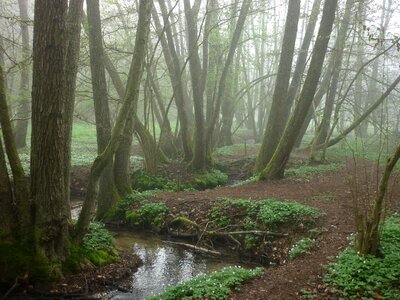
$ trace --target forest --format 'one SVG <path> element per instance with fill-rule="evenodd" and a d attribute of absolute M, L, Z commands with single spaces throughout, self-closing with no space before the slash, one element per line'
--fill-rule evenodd
<path fill-rule="evenodd" d="M 2 0 L 0 4 L 0 299 L 160 299 L 400 299 L 400 15 L 400 0 L 105 0 Z"/>

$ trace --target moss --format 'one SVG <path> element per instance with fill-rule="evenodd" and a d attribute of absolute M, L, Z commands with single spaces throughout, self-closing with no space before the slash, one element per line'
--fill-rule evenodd
<path fill-rule="evenodd" d="M 53 282 L 59 278 L 60 274 L 59 269 L 59 265 L 50 262 L 44 257 L 36 253 L 35 252 L 35 248 L 33 244 L 26 242 L 9 241 L 5 242 L 0 242 L 0 285 L 7 285 L 13 282 L 17 276 L 23 276 L 27 274 L 31 280 L 40 284 L 47 284 Z"/>

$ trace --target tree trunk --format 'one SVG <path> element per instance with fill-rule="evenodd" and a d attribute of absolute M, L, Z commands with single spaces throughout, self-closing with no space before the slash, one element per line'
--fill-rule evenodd
<path fill-rule="evenodd" d="M 152 1 L 146 0 L 140 0 L 139 9 L 139 17 L 135 41 L 135 46 L 131 65 L 129 73 L 126 91 L 123 104 L 119 111 L 110 141 L 105 149 L 95 160 L 91 169 L 87 191 L 84 204 L 76 226 L 75 241 L 80 242 L 87 231 L 90 221 L 93 216 L 95 208 L 97 192 L 97 187 L 102 170 L 105 168 L 117 150 L 128 118 L 138 100 L 140 83 L 144 65 L 146 51 L 150 25 L 150 20 Z"/>
<path fill-rule="evenodd" d="M 323 13 L 317 39 L 315 45 L 310 65 L 299 100 L 289 120 L 282 137 L 277 147 L 273 156 L 267 166 L 260 174 L 260 179 L 275 179 L 282 178 L 284 174 L 284 170 L 299 133 L 302 125 L 313 100 L 322 69 L 333 24 L 335 17 L 335 13 L 337 5 L 337 0 L 331 0 L 324 3 Z"/>
<path fill-rule="evenodd" d="M 300 0 L 290 0 L 289 2 L 284 35 L 282 42 L 282 49 L 273 97 L 267 125 L 262 143 L 256 162 L 254 169 L 254 173 L 258 173 L 263 170 L 270 160 L 278 144 L 285 127 L 290 110 L 288 100 L 288 90 L 293 58 L 299 18 L 300 14 Z"/>
<path fill-rule="evenodd" d="M 67 20 L 68 0 L 62 0 L 48 1 L 44 0 L 35 0 L 34 32 L 33 41 L 33 73 L 32 96 L 32 131 L 31 154 L 31 190 L 36 212 L 35 219 L 36 223 L 37 251 L 52 261 L 58 262 L 64 260 L 68 254 L 68 224 L 69 216 L 66 212 L 68 208 L 65 199 L 65 187 L 64 170 L 69 167 L 65 164 L 64 147 L 64 135 L 65 121 L 64 117 L 66 96 L 65 91 L 65 65 L 67 50 Z"/>
<path fill-rule="evenodd" d="M 356 250 L 362 255 L 372 255 L 376 256 L 379 255 L 380 237 L 380 233 L 379 231 L 384 208 L 384 201 L 388 186 L 390 176 L 396 164 L 400 158 L 400 144 L 399 144 L 393 156 L 388 159 L 384 172 L 380 180 L 371 216 L 365 215 L 356 215 L 356 222 L 358 233 L 356 239 Z"/>
<path fill-rule="evenodd" d="M 71 149 L 71 145 L 73 121 L 73 115 L 75 103 L 76 80 L 78 67 L 80 44 L 80 38 L 83 9 L 83 0 L 70 0 L 69 4 L 67 24 L 68 28 L 68 39 L 66 65 L 66 86 L 65 91 L 66 95 L 65 112 L 64 111 L 65 123 L 64 135 L 65 149 L 64 153 L 65 165 L 69 167 L 64 169 L 64 173 L 66 194 L 66 199 L 68 210 L 67 214 L 70 214 L 70 183 Z"/>
<path fill-rule="evenodd" d="M 100 13 L 99 1 L 95 0 L 87 0 L 88 27 L 89 39 L 90 63 L 92 79 L 93 98 L 94 102 L 96 125 L 98 154 L 102 153 L 110 140 L 111 134 L 111 125 L 109 107 L 108 103 L 104 61 L 104 54 L 102 40 Z M 97 218 L 101 219 L 116 203 L 119 197 L 115 186 L 113 172 L 113 157 L 102 172 L 99 184 L 99 191 L 97 213 Z"/>
<path fill-rule="evenodd" d="M 22 56 L 24 63 L 21 71 L 20 86 L 19 90 L 20 94 L 20 99 L 16 115 L 17 121 L 15 127 L 15 141 L 17 148 L 21 148 L 26 146 L 26 140 L 28 125 L 28 123 L 30 116 L 29 77 L 29 68 L 28 61 L 31 54 L 29 44 L 29 34 L 28 23 L 29 19 L 28 14 L 28 0 L 18 0 L 21 21 L 20 22 L 22 41 Z"/>
<path fill-rule="evenodd" d="M 332 52 L 334 63 L 333 72 L 325 103 L 322 119 L 315 133 L 311 150 L 310 158 L 312 162 L 317 160 L 315 154 L 315 146 L 324 143 L 328 137 L 330 126 L 330 122 L 332 115 L 335 101 L 337 93 L 337 89 L 339 81 L 339 77 L 342 65 L 343 57 L 343 51 L 344 51 L 347 34 L 351 14 L 351 10 L 354 4 L 354 0 L 347 0 L 344 15 L 340 27 L 337 39 L 336 38 L 333 54 Z M 321 158 L 324 160 L 324 157 Z"/>

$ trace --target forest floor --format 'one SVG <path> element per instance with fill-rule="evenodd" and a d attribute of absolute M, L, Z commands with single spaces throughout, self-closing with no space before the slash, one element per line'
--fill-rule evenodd
<path fill-rule="evenodd" d="M 348 245 L 348 236 L 355 232 L 353 201 L 349 179 L 350 175 L 355 173 L 354 160 L 344 160 L 345 166 L 337 170 L 315 175 L 311 178 L 299 180 L 295 178 L 273 181 L 260 182 L 237 186 L 228 186 L 206 191 L 192 192 L 164 193 L 157 195 L 157 200 L 163 200 L 172 210 L 191 211 L 191 219 L 199 222 L 204 217 L 203 212 L 209 211 L 212 201 L 220 197 L 228 197 L 234 199 L 251 199 L 255 201 L 268 198 L 282 199 L 294 201 L 322 210 L 326 214 L 318 220 L 316 226 L 328 230 L 318 238 L 318 243 L 314 245 L 310 254 L 306 254 L 284 264 L 266 269 L 264 275 L 242 286 L 240 290 L 232 294 L 230 299 L 300 299 L 302 288 L 318 295 L 318 299 L 338 299 L 335 295 L 325 288 L 322 281 L 323 271 L 323 266 L 329 262 L 329 257 L 335 256 Z M 365 199 L 373 196 L 376 184 L 370 177 L 361 183 L 359 197 Z M 357 164 L 357 171 L 362 177 L 366 174 L 376 174 L 376 167 L 372 162 L 362 161 Z M 399 204 L 400 186 L 396 180 L 390 185 L 392 186 L 390 198 Z"/>
<path fill-rule="evenodd" d="M 358 189 L 358 199 L 373 199 L 377 178 L 376 164 L 366 160 L 359 160 L 356 165 L 354 160 L 342 158 L 343 167 L 336 170 L 305 177 L 291 177 L 277 181 L 265 181 L 241 185 L 220 187 L 212 190 L 183 192 L 163 192 L 156 195 L 157 201 L 165 202 L 172 213 L 186 212 L 188 217 L 199 224 L 207 220 L 207 215 L 216 199 L 223 197 L 234 199 L 250 199 L 255 201 L 270 198 L 294 201 L 322 210 L 326 214 L 318 219 L 316 226 L 327 230 L 317 240 L 310 253 L 302 255 L 296 259 L 287 261 L 274 267 L 267 268 L 262 276 L 244 284 L 239 291 L 233 292 L 229 299 L 302 299 L 302 289 L 314 295 L 314 299 L 337 299 L 337 296 L 324 286 L 322 279 L 324 271 L 323 266 L 329 262 L 329 258 L 336 256 L 348 246 L 348 238 L 355 230 L 352 190 L 356 187 L 351 183 L 350 176 L 358 173 L 361 179 Z M 74 168 L 73 178 L 74 192 L 78 197 L 83 188 L 82 184 L 88 173 L 87 168 Z M 398 210 L 393 203 L 399 205 L 400 191 L 400 185 L 396 176 L 391 185 L 391 191 L 389 197 L 392 209 Z M 246 158 L 257 152 L 255 149 L 246 149 L 228 157 L 220 156 L 219 160 L 227 159 L 245 163 Z M 234 178 L 239 178 L 248 171 L 241 169 L 240 162 L 236 173 L 229 174 Z M 293 156 L 295 161 L 306 161 L 306 153 L 297 153 Z"/>

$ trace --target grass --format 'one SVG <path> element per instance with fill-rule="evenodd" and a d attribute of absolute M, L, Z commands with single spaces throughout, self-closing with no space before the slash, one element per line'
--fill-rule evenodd
<path fill-rule="evenodd" d="M 336 262 L 331 263 L 326 267 L 327 271 L 324 277 L 325 283 L 334 288 L 341 298 L 350 299 L 400 299 L 400 215 L 395 215 L 387 219 L 382 227 L 381 246 L 382 257 L 366 256 L 365 257 L 358 255 L 354 249 L 350 247 L 341 253 Z"/>
<path fill-rule="evenodd" d="M 169 288 L 162 294 L 148 298 L 148 300 L 156 300 L 195 299 L 211 299 L 222 300 L 227 299 L 233 288 L 234 290 L 240 290 L 240 285 L 246 281 L 261 275 L 263 272 L 263 268 L 250 269 L 246 269 L 239 267 L 228 267 L 208 275 L 200 275 L 184 283 Z"/>

